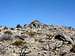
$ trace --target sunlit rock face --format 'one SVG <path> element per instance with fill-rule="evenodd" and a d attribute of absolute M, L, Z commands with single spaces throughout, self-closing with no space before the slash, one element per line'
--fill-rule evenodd
<path fill-rule="evenodd" d="M 74 27 L 73 30 L 70 26 L 70 28 L 67 27 L 66 29 L 63 25 L 63 27 L 56 25 L 50 25 L 44 24 L 37 20 L 33 20 L 30 24 L 26 24 L 23 28 L 23 26 L 19 28 L 19 25 L 16 30 L 16 28 L 13 28 L 13 30 L 9 28 L 8 29 L 4 29 L 2 26 L 0 29 L 0 56 L 75 56 L 75 31 Z"/>

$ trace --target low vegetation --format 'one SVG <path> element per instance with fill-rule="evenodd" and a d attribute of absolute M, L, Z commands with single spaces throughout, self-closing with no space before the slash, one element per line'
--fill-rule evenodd
<path fill-rule="evenodd" d="M 21 40 L 17 40 L 13 43 L 12 44 L 12 45 L 19 46 L 21 46 L 25 44 L 27 42 L 25 42 Z"/>
<path fill-rule="evenodd" d="M 7 34 L 12 35 L 12 32 L 10 31 L 5 31 L 4 34 Z"/>

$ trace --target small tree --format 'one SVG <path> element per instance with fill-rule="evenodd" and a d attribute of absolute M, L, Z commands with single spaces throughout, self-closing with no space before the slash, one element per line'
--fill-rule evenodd
<path fill-rule="evenodd" d="M 12 30 L 14 30 L 14 28 L 9 28 Z"/>
<path fill-rule="evenodd" d="M 5 26 L 4 29 L 8 29 L 9 28 Z"/>
<path fill-rule="evenodd" d="M 19 24 L 15 27 L 17 28 L 21 28 L 23 27 Z"/>
<path fill-rule="evenodd" d="M 24 24 L 24 27 L 28 26 L 26 25 L 28 24 Z"/>

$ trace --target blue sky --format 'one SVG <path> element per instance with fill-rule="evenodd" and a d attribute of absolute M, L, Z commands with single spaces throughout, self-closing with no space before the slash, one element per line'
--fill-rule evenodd
<path fill-rule="evenodd" d="M 18 25 L 16 24 L 21 24 L 30 23 L 33 19 L 37 19 L 44 23 L 51 24 L 61 24 L 69 26 L 75 27 L 75 0 L 0 0 L 0 25 L 4 25 L 12 27 L 13 26 Z"/>

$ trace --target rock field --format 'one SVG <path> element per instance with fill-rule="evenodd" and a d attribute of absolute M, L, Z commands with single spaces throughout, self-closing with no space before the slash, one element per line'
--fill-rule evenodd
<path fill-rule="evenodd" d="M 0 30 L 0 56 L 75 56 L 75 29 L 71 27 L 67 27 L 60 25 L 62 26 L 56 25 L 52 25 L 52 24 L 50 25 L 44 24 L 38 21 L 39 20 L 35 20 L 33 21 L 29 24 L 24 24 L 26 25 L 22 26 L 19 24 L 14 28 L 2 27 L 1 25 Z"/>

